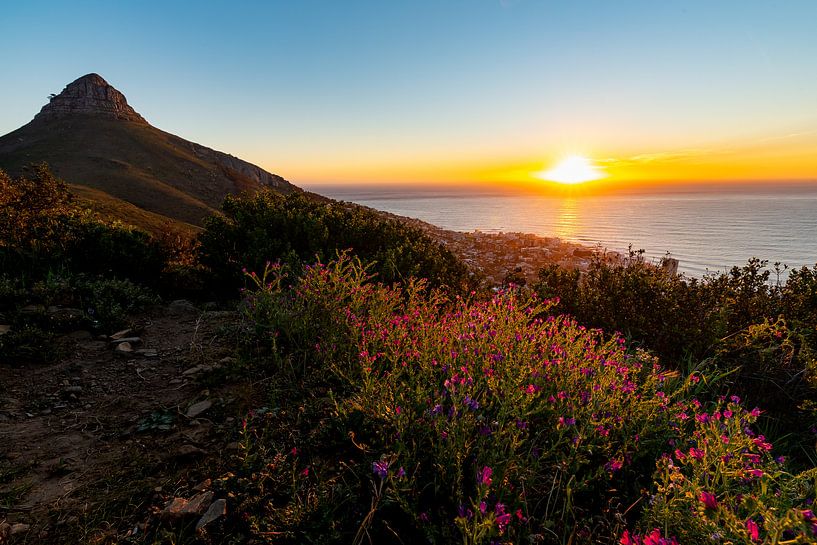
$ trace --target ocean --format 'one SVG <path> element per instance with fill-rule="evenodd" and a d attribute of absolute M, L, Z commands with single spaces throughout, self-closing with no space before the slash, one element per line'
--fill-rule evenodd
<path fill-rule="evenodd" d="M 786 264 L 791 268 L 814 265 L 817 261 L 817 184 L 692 186 L 597 196 L 557 196 L 526 194 L 491 189 L 414 187 L 387 185 L 314 185 L 305 187 L 319 194 L 422 220 L 454 231 L 521 232 L 557 237 L 590 246 L 599 245 L 611 250 L 643 249 L 649 259 L 658 259 L 668 253 L 680 262 L 679 270 L 690 276 L 700 277 L 707 273 L 724 271 L 753 257 Z"/>

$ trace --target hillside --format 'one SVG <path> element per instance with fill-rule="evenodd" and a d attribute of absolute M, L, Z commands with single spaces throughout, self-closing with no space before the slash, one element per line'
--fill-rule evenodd
<path fill-rule="evenodd" d="M 225 195 L 269 187 L 286 194 L 300 190 L 282 178 L 240 159 L 181 138 L 153 127 L 128 105 L 125 97 L 97 74 L 88 74 L 69 84 L 60 94 L 53 97 L 30 123 L 0 138 L 0 168 L 17 175 L 30 163 L 47 162 L 55 174 L 78 187 L 78 193 L 105 203 L 103 210 L 113 213 L 130 210 L 123 219 L 150 228 L 163 218 L 196 226 L 201 225 L 203 218 L 216 210 Z M 146 212 L 151 221 L 143 225 L 128 203 Z"/>

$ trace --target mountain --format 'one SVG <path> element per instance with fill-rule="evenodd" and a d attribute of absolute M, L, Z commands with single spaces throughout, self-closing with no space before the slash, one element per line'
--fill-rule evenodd
<path fill-rule="evenodd" d="M 153 230 L 168 220 L 200 227 L 204 218 L 218 208 L 226 194 L 257 190 L 266 187 L 285 193 L 302 191 L 281 177 L 231 155 L 208 148 L 153 127 L 127 103 L 126 97 L 97 74 L 88 74 L 67 85 L 59 95 L 53 95 L 31 122 L 0 138 L 0 168 L 16 176 L 30 163 L 47 162 L 55 174 L 71 184 L 75 192 L 102 212 Z"/>

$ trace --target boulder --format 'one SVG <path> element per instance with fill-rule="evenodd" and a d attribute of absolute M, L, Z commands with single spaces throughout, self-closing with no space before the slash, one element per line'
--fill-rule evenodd
<path fill-rule="evenodd" d="M 212 406 L 212 401 L 208 400 L 203 401 L 199 402 L 192 405 L 188 408 L 186 415 L 189 418 L 195 418 L 211 408 Z"/>
<path fill-rule="evenodd" d="M 206 512 L 199 520 L 196 525 L 196 531 L 211 523 L 221 517 L 226 515 L 226 499 L 218 499 L 212 503 Z"/>
<path fill-rule="evenodd" d="M 176 520 L 190 516 L 199 516 L 203 514 L 210 504 L 214 495 L 212 491 L 209 491 L 198 494 L 189 500 L 179 497 L 175 497 L 167 503 L 160 515 L 163 520 Z"/>

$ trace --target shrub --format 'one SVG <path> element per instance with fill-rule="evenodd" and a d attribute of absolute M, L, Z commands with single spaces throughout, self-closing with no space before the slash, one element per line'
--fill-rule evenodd
<path fill-rule="evenodd" d="M 11 364 L 48 363 L 57 359 L 61 352 L 60 348 L 56 345 L 54 335 L 36 326 L 25 325 L 21 327 L 16 327 L 4 334 L 0 335 L 0 364 Z"/>
<path fill-rule="evenodd" d="M 0 170 L 0 270 L 14 272 L 22 278 L 38 279 L 49 271 L 68 270 L 72 272 L 114 276 L 155 285 L 166 262 L 166 251 L 144 231 L 116 222 L 103 221 L 90 211 L 78 205 L 64 182 L 55 178 L 44 164 L 31 168 L 26 175 L 14 179 Z"/>
<path fill-rule="evenodd" d="M 295 388 L 294 397 L 313 401 L 297 409 L 299 433 L 285 417 L 286 440 L 271 440 L 248 424 L 244 428 L 248 466 L 239 482 L 261 496 L 255 498 L 282 533 L 348 542 L 353 535 L 387 539 L 395 534 L 433 543 L 598 542 L 613 538 L 626 545 L 697 543 L 813 542 L 817 521 L 809 507 L 817 497 L 815 470 L 791 475 L 783 459 L 773 458 L 769 441 L 754 429 L 760 410 L 746 410 L 736 396 L 702 404 L 690 394 L 703 390 L 708 377 L 695 373 L 681 381 L 678 373 L 662 371 L 655 359 L 642 351 L 629 349 L 624 339 L 581 327 L 573 318 L 550 315 L 551 302 L 528 297 L 522 290 L 503 291 L 486 301 L 450 299 L 418 282 L 401 289 L 372 282 L 362 263 L 343 255 L 338 260 L 309 267 L 290 284 L 277 264 L 254 276 L 244 309 L 253 335 L 274 354 L 272 374 L 284 379 L 276 388 Z M 768 352 L 769 361 L 788 358 L 791 349 L 783 320 L 753 327 L 733 339 L 739 346 Z M 287 444 L 297 433 L 317 435 L 308 461 Z M 261 486 L 268 478 L 292 488 L 288 501 Z M 305 525 L 323 519 L 320 531 Z M 333 387 L 321 397 L 315 386 Z M 343 527 L 326 522 L 343 519 Z"/>
<path fill-rule="evenodd" d="M 731 400 L 722 399 L 707 409 L 696 401 L 678 405 L 673 411 L 679 436 L 674 453 L 662 456 L 657 463 L 655 491 L 644 517 L 647 526 L 658 525 L 668 533 L 679 537 L 682 543 L 813 543 L 817 537 L 817 519 L 810 508 L 817 495 L 817 474 L 814 470 L 798 475 L 786 473 L 783 458 L 773 458 L 771 445 L 764 436 L 756 434 L 751 427 L 761 412 L 757 409 L 746 411 L 734 396 Z"/>
<path fill-rule="evenodd" d="M 610 261 L 600 256 L 594 257 L 585 273 L 553 265 L 540 270 L 538 282 L 532 288 L 542 297 L 559 297 L 561 311 L 574 315 L 580 322 L 609 331 L 618 331 L 634 341 L 654 351 L 668 362 L 679 362 L 686 356 L 699 357 L 722 335 L 717 323 L 718 315 L 711 301 L 712 291 L 704 292 L 697 281 L 668 274 L 661 269 L 644 260 L 643 253 L 631 251 L 624 261 Z"/>
<path fill-rule="evenodd" d="M 339 202 L 325 201 L 303 194 L 280 195 L 270 190 L 250 196 L 236 197 L 228 196 L 222 206 L 222 214 L 209 217 L 200 239 L 200 260 L 211 272 L 214 284 L 222 289 L 236 289 L 242 285 L 241 267 L 261 271 L 267 261 L 283 261 L 296 272 L 303 262 L 312 262 L 315 258 L 330 259 L 339 251 L 350 250 L 366 263 L 373 263 L 371 273 L 384 283 L 405 281 L 412 277 L 426 278 L 433 285 L 447 285 L 455 289 L 464 289 L 469 279 L 466 267 L 450 252 L 419 229 L 360 206 Z"/>
<path fill-rule="evenodd" d="M 643 352 L 628 352 L 622 339 L 583 328 L 570 318 L 539 318 L 550 306 L 511 292 L 498 294 L 490 301 L 447 300 L 438 292 L 428 293 L 422 283 L 408 285 L 404 290 L 371 283 L 362 265 L 343 256 L 338 261 L 312 266 L 289 288 L 276 267 L 257 277 L 245 307 L 256 334 L 269 339 L 285 358 L 295 352 L 307 370 L 338 386 L 344 397 L 337 398 L 339 419 L 351 427 L 348 435 L 369 446 L 369 455 L 356 466 L 357 479 L 368 473 L 375 491 L 373 508 L 389 527 L 404 528 L 410 535 L 424 535 L 432 542 L 486 543 L 493 539 L 513 539 L 543 533 L 564 536 L 598 530 L 592 516 L 650 483 L 637 477 L 647 474 L 670 431 L 666 409 L 677 382 Z M 606 524 L 617 524 L 611 515 Z"/>

